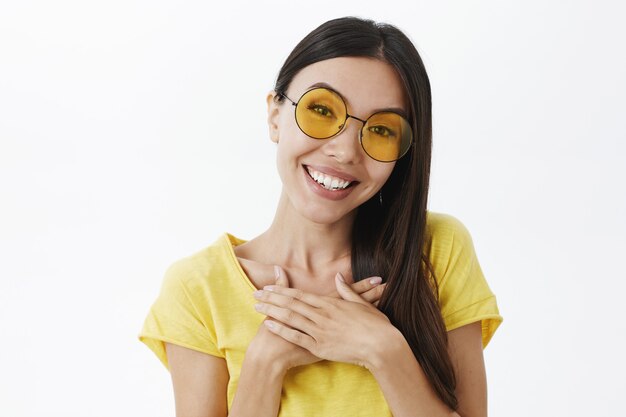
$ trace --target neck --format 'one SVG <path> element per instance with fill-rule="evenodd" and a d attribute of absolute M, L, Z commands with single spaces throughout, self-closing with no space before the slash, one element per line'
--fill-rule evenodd
<path fill-rule="evenodd" d="M 328 224 L 315 223 L 299 214 L 291 204 L 288 197 L 282 192 L 274 219 L 268 230 L 255 239 L 259 249 L 263 252 L 264 262 L 277 264 L 286 268 L 298 270 L 314 276 L 325 273 L 331 265 L 343 264 L 349 266 L 351 246 L 351 233 L 355 213 L 350 213 L 334 223 Z"/>

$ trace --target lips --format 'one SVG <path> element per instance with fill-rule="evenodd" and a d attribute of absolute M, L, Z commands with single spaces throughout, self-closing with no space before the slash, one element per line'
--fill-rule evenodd
<path fill-rule="evenodd" d="M 341 190 L 345 189 L 350 186 L 355 182 L 341 177 L 331 175 L 317 170 L 309 166 L 304 166 L 310 177 L 323 187 L 328 190 Z"/>
<path fill-rule="evenodd" d="M 305 181 L 310 189 L 317 195 L 326 199 L 335 201 L 340 200 L 348 196 L 359 182 L 354 177 L 326 167 L 303 165 L 303 174 Z"/>
<path fill-rule="evenodd" d="M 357 178 L 343 171 L 326 166 L 318 165 L 313 165 L 309 164 L 304 166 L 328 175 L 332 176 L 348 181 L 357 181 Z"/>

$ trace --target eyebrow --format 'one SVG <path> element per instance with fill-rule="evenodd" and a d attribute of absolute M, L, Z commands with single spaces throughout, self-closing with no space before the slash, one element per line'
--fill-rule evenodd
<path fill-rule="evenodd" d="M 394 112 L 399 114 L 408 120 L 409 118 L 405 110 L 401 108 L 395 107 L 391 107 L 387 108 L 383 108 L 374 110 L 372 114 L 380 112 Z M 311 89 L 320 87 L 329 89 L 335 92 L 341 96 L 344 101 L 346 101 L 343 95 L 336 89 L 330 85 L 324 82 L 317 82 L 308 87 L 307 91 Z"/>

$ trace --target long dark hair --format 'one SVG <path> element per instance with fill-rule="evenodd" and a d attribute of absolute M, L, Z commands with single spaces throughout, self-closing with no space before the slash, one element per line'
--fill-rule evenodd
<path fill-rule="evenodd" d="M 431 384 L 443 402 L 453 409 L 457 410 L 457 399 L 455 393 L 456 380 L 447 349 L 447 332 L 439 309 L 437 282 L 433 275 L 433 268 L 425 251 L 426 215 L 432 144 L 431 97 L 429 80 L 421 58 L 411 41 L 398 29 L 391 25 L 353 17 L 344 17 L 326 22 L 311 32 L 296 46 L 280 69 L 274 89 L 278 94 L 276 100 L 281 101 L 293 78 L 302 68 L 319 61 L 337 57 L 355 56 L 377 58 L 392 65 L 403 82 L 410 105 L 409 119 L 414 133 L 414 145 L 410 152 L 397 162 L 390 177 L 381 190 L 383 205 L 377 195 L 359 207 L 353 227 L 351 259 L 352 273 L 355 281 L 374 275 L 382 276 L 387 285 L 378 307 L 403 334 Z"/>

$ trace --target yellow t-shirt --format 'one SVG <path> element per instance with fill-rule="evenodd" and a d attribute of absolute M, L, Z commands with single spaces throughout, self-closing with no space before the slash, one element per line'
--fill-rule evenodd
<path fill-rule="evenodd" d="M 164 342 L 172 343 L 212 355 L 225 358 L 230 376 L 227 392 L 229 410 L 236 391 L 245 352 L 264 318 L 253 309 L 256 300 L 251 295 L 256 289 L 239 264 L 233 249 L 244 241 L 226 233 L 214 243 L 201 251 L 175 262 L 166 272 L 159 296 L 151 308 L 138 338 L 154 351 L 163 364 L 169 369 Z M 487 345 L 502 320 L 494 296 L 485 280 L 477 259 L 470 234 L 462 223 L 453 216 L 429 211 L 427 217 L 427 241 L 430 248 L 430 258 L 439 286 L 440 307 L 447 329 L 451 330 L 476 321 L 482 321 L 483 348 Z M 388 406 L 376 380 L 366 368 L 345 363 L 325 361 L 290 369 L 284 378 L 279 417 L 297 417 L 338 415 L 371 417 L 392 416 Z"/>

